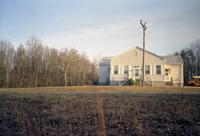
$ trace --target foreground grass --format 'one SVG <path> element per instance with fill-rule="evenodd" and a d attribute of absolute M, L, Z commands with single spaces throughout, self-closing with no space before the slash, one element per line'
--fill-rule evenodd
<path fill-rule="evenodd" d="M 61 93 L 53 94 L 12 94 L 0 93 L 0 135 L 82 135 L 96 135 L 100 134 L 98 126 L 99 118 L 97 106 L 97 95 L 92 93 L 87 93 L 65 94 Z M 105 135 L 200 135 L 200 95 L 182 94 L 184 95 L 176 94 L 144 94 L 122 93 L 108 93 L 110 94 L 100 93 L 103 100 L 104 123 L 106 131 Z"/>

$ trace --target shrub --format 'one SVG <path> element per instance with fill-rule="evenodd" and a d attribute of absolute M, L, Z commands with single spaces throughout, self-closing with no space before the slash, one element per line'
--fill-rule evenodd
<path fill-rule="evenodd" d="M 135 80 L 135 85 L 140 85 L 140 80 L 138 79 Z"/>
<path fill-rule="evenodd" d="M 128 81 L 130 86 L 134 85 L 134 80 L 133 79 L 129 79 L 129 81 Z"/>

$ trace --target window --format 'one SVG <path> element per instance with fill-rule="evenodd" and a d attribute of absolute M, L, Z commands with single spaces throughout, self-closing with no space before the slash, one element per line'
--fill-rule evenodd
<path fill-rule="evenodd" d="M 114 68 L 114 74 L 118 74 L 118 65 L 115 65 Z"/>
<path fill-rule="evenodd" d="M 161 74 L 161 65 L 156 65 L 156 74 Z"/>
<path fill-rule="evenodd" d="M 165 76 L 168 76 L 169 74 L 169 70 L 167 69 L 165 69 Z"/>
<path fill-rule="evenodd" d="M 135 77 L 138 77 L 139 75 L 139 69 L 135 69 Z"/>
<path fill-rule="evenodd" d="M 145 74 L 150 74 L 150 65 L 146 65 L 145 68 Z"/>
<path fill-rule="evenodd" d="M 126 66 L 124 66 L 124 74 L 129 74 L 129 68 L 126 64 Z"/>

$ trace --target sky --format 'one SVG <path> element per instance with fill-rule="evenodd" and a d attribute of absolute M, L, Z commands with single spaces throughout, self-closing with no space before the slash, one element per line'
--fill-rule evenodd
<path fill-rule="evenodd" d="M 17 47 L 20 43 L 24 44 L 26 40 L 33 36 L 40 38 L 45 44 L 56 49 L 75 48 L 81 52 L 84 52 L 92 59 L 98 56 L 114 56 L 137 46 L 142 47 L 142 28 L 139 22 L 141 19 L 147 22 L 146 39 L 146 49 L 160 55 L 165 55 L 173 53 L 189 46 L 200 38 L 200 0 L 0 0 L 0 40 L 7 40 L 13 43 Z"/>

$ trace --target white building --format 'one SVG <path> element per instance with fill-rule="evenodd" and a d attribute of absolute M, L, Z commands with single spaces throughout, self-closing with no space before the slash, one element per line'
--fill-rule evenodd
<path fill-rule="evenodd" d="M 142 57 L 143 49 L 136 47 L 136 48 L 128 50 L 128 51 L 114 57 L 103 57 L 99 63 L 99 85 L 119 85 L 126 81 L 130 79 L 141 81 L 142 77 Z M 146 84 L 154 86 L 166 86 L 164 85 L 182 86 L 183 84 L 183 61 L 180 55 L 159 56 L 149 51 L 145 51 L 145 76 L 144 76 Z"/>

